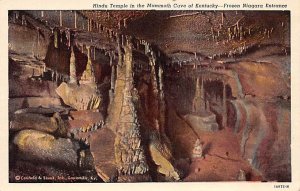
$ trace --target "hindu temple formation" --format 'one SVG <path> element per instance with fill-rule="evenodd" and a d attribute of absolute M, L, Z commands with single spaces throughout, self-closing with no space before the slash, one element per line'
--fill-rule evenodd
<path fill-rule="evenodd" d="M 291 181 L 291 146 L 290 31 L 290 13 L 286 11 L 122 11 L 114 10 L 100 11 L 10 10 L 8 23 L 9 71 L 9 170 L 10 182 L 171 182 L 176 181 L 195 182 L 218 181 Z M 15 177 L 28 177 L 19 179 Z"/>

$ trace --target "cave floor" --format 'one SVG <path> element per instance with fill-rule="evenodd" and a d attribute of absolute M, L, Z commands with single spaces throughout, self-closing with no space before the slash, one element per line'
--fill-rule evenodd
<path fill-rule="evenodd" d="M 225 129 L 215 132 L 197 132 L 199 138 L 204 145 L 204 152 L 203 150 L 204 158 L 202 159 L 193 159 L 189 165 L 188 174 L 183 181 L 236 181 L 239 173 L 240 169 L 244 170 L 246 174 L 246 179 L 252 181 L 261 181 L 262 179 L 260 175 L 254 170 L 246 160 L 241 157 L 240 146 L 238 142 L 237 135 L 233 133 L 230 129 Z"/>

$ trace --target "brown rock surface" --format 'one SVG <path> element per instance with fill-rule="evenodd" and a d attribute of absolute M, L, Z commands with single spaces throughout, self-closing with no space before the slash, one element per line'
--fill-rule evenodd
<path fill-rule="evenodd" d="M 172 163 L 173 162 L 173 158 L 170 151 L 167 147 L 167 146 L 161 143 L 157 140 L 152 140 L 149 146 L 149 149 L 151 157 L 154 162 L 158 167 L 157 171 L 162 174 L 164 174 L 167 178 L 175 180 L 179 180 L 180 178 L 180 176 L 177 169 L 176 169 Z"/>
<path fill-rule="evenodd" d="M 34 161 L 45 164 L 53 164 L 67 168 L 73 167 L 77 167 L 78 154 L 77 153 L 79 148 L 79 144 L 68 139 L 62 138 L 56 138 L 49 134 L 42 132 L 34 130 L 23 130 L 18 133 L 14 138 L 13 142 L 17 147 L 18 151 L 17 155 L 24 160 Z"/>
<path fill-rule="evenodd" d="M 114 149 L 115 135 L 110 129 L 106 128 L 102 128 L 94 132 L 90 139 L 90 146 L 91 152 L 94 158 L 94 160 L 95 168 L 99 176 L 106 182 L 112 182 L 116 180 L 118 174 L 117 167 L 115 160 Z"/>
<path fill-rule="evenodd" d="M 66 130 L 67 126 L 66 125 L 58 113 L 56 113 L 51 117 L 46 117 L 40 114 L 26 113 L 21 113 L 23 114 L 18 114 L 14 115 L 14 119 L 10 123 L 10 130 L 17 131 L 23 130 L 26 129 L 32 129 L 48 133 L 58 133 L 61 135 L 66 135 Z"/>
<path fill-rule="evenodd" d="M 86 85 L 82 85 L 78 86 L 74 84 L 68 84 L 64 82 L 56 89 L 57 94 L 62 98 L 65 104 L 70 106 L 78 110 L 83 110 L 98 109 L 100 105 L 102 100 L 100 96 L 96 91 L 96 89 L 92 88 L 91 87 Z"/>
<path fill-rule="evenodd" d="M 61 101 L 59 98 L 47 97 L 21 97 L 19 98 L 9 98 L 9 106 L 10 104 L 9 111 L 12 113 L 16 111 L 17 110 L 30 107 L 42 107 L 47 108 L 56 107 L 60 107 L 61 105 Z"/>

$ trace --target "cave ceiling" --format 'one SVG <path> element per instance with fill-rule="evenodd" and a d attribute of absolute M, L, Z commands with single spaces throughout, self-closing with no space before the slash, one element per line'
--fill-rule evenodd
<path fill-rule="evenodd" d="M 132 35 L 139 39 L 144 39 L 150 43 L 157 45 L 161 50 L 179 60 L 183 60 L 195 54 L 213 57 L 221 57 L 228 58 L 231 53 L 239 51 L 241 52 L 249 50 L 253 47 L 262 47 L 270 46 L 280 48 L 284 52 L 288 51 L 290 46 L 289 32 L 289 11 L 284 14 L 280 12 L 264 12 L 246 11 L 82 11 L 82 14 L 114 30 L 127 34 Z M 230 38 L 228 33 L 234 33 L 235 31 L 240 33 L 237 38 Z M 239 49 L 245 49 L 242 51 Z"/>

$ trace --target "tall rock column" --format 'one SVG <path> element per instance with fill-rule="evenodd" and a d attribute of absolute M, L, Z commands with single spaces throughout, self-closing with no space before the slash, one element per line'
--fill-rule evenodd
<path fill-rule="evenodd" d="M 77 83 L 76 69 L 75 56 L 73 48 L 73 45 L 71 48 L 70 64 L 70 79 L 69 83 L 74 83 L 78 84 Z"/>
<path fill-rule="evenodd" d="M 151 177 L 148 174 L 149 168 L 146 162 L 146 160 L 143 147 L 142 148 L 141 142 L 140 125 L 138 121 L 136 109 L 133 101 L 137 95 L 136 90 L 133 85 L 132 56 L 132 44 L 129 43 L 128 45 L 124 47 L 125 51 L 124 61 L 125 69 L 125 87 L 123 91 L 123 99 L 121 108 L 121 112 L 119 118 L 117 126 L 117 136 L 115 142 L 115 155 L 119 173 L 119 181 L 123 181 L 121 176 L 130 177 L 129 180 L 125 181 L 139 181 L 137 180 L 145 181 Z M 138 175 L 145 175 L 145 179 L 137 179 Z"/>

